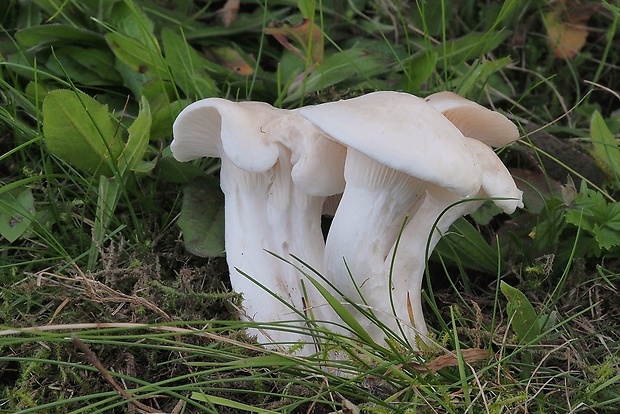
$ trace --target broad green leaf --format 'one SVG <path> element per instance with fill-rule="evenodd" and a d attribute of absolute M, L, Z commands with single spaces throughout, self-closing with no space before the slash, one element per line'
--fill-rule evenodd
<path fill-rule="evenodd" d="M 285 103 L 301 99 L 302 94 L 307 94 L 321 90 L 337 84 L 344 83 L 348 85 L 355 85 L 372 78 L 378 74 L 389 70 L 387 68 L 392 62 L 387 59 L 385 55 L 372 52 L 366 49 L 359 48 L 355 48 L 345 51 L 336 53 L 326 58 L 323 64 L 313 70 L 312 74 L 304 81 L 304 84 L 299 86 L 283 100 Z"/>
<path fill-rule="evenodd" d="M 29 0 L 23 4 L 34 3 L 46 11 L 43 17 L 51 21 L 60 21 L 65 22 L 73 26 L 84 25 L 85 23 L 80 17 L 85 16 L 88 21 L 90 16 L 99 17 L 107 14 L 111 5 L 122 0 L 78 0 Z"/>
<path fill-rule="evenodd" d="M 122 82 L 122 78 L 114 66 L 115 63 L 114 54 L 106 49 L 101 49 L 87 48 L 75 46 L 66 46 L 59 49 L 57 53 L 53 54 L 47 62 L 46 67 L 53 73 L 62 78 L 66 74 L 74 83 L 90 86 L 99 86 L 116 85 Z"/>
<path fill-rule="evenodd" d="M 105 35 L 105 38 L 109 46 L 119 60 L 131 68 L 134 72 L 164 79 L 169 79 L 163 58 L 159 50 L 155 45 L 151 44 L 148 45 L 140 40 L 116 32 Z"/>
<path fill-rule="evenodd" d="M 433 47 L 431 50 L 438 54 L 437 66 L 442 67 L 451 67 L 456 66 L 465 61 L 478 58 L 498 47 L 510 34 L 507 30 L 499 32 L 490 32 L 484 33 L 474 32 L 463 36 L 454 40 L 449 40 L 439 45 Z M 424 48 L 424 43 L 419 45 Z"/>
<path fill-rule="evenodd" d="M 216 96 L 218 92 L 217 86 L 205 69 L 212 64 L 204 58 L 186 42 L 184 38 L 168 29 L 162 30 L 162 39 L 166 62 L 172 74 L 174 81 L 188 96 L 196 99 Z"/>
<path fill-rule="evenodd" d="M 617 181 L 620 180 L 620 148 L 614 136 L 607 126 L 604 120 L 598 111 L 595 111 L 592 116 L 590 127 L 591 140 L 594 147 L 594 155 L 607 166 Z"/>
<path fill-rule="evenodd" d="M 521 344 L 526 344 L 532 342 L 540 333 L 540 325 L 539 318 L 534 308 L 526 297 L 522 292 L 502 281 L 500 287 L 501 290 L 508 300 L 507 311 L 511 326 Z"/>
<path fill-rule="evenodd" d="M 119 134 L 118 126 L 112 121 L 106 105 L 101 104 L 86 94 L 69 90 L 54 90 L 47 95 L 43 103 L 43 131 L 49 151 L 84 171 L 91 173 L 99 172 L 110 176 L 114 169 L 114 164 L 123 147 Z"/>
<path fill-rule="evenodd" d="M 154 40 L 153 34 L 154 28 L 154 24 L 135 2 L 121 1 L 113 5 L 110 15 L 110 21 L 115 30 L 130 37 L 141 40 Z"/>
<path fill-rule="evenodd" d="M 579 193 L 574 201 L 574 207 L 570 210 L 566 212 L 566 222 L 582 229 L 593 236 L 598 244 L 599 248 L 607 250 L 620 245 L 620 203 L 608 203 L 601 193 L 591 190 L 586 190 Z"/>
<path fill-rule="evenodd" d="M 609 250 L 616 246 L 620 246 L 620 231 L 609 226 L 609 222 L 602 226 L 596 225 L 593 231 L 593 234 L 598 244 L 602 249 Z M 615 224 L 619 224 L 617 218 Z"/>
<path fill-rule="evenodd" d="M 443 257 L 447 258 L 456 263 L 460 263 L 467 268 L 479 270 L 488 273 L 493 273 L 497 272 L 498 266 L 497 252 L 466 219 L 461 218 L 453 224 L 447 234 L 443 236 L 434 250 Z"/>
<path fill-rule="evenodd" d="M 197 177 L 205 175 L 202 169 L 191 163 L 183 162 L 179 162 L 171 156 L 164 156 L 159 160 L 158 167 L 160 177 L 165 180 L 174 183 L 186 183 Z"/>
<path fill-rule="evenodd" d="M 243 33 L 246 35 L 252 35 L 254 32 L 258 38 L 265 25 L 265 22 L 281 19 L 290 12 L 290 9 L 282 8 L 275 11 L 266 11 L 259 7 L 252 14 L 244 13 L 239 13 L 236 20 L 228 27 L 221 25 L 205 25 L 200 29 L 188 31 L 186 38 L 191 41 L 196 40 L 201 40 L 207 38 L 219 38 L 236 34 Z"/>
<path fill-rule="evenodd" d="M 498 13 L 494 13 L 493 9 L 489 14 L 495 18 L 494 27 L 498 27 L 501 23 L 503 27 L 511 27 L 515 24 L 515 20 L 522 14 L 523 10 L 526 10 L 529 2 L 529 0 L 511 0 L 507 1 L 504 1 L 500 10 Z"/>
<path fill-rule="evenodd" d="M 141 162 L 148 145 L 151 125 L 151 114 L 149 104 L 146 98 L 143 97 L 141 101 L 139 115 L 128 129 L 129 135 L 127 142 L 117 162 L 119 175 L 123 176 L 129 170 L 134 170 L 139 163 Z"/>
<path fill-rule="evenodd" d="M 184 244 L 187 250 L 191 253 L 201 257 L 219 257 L 224 256 L 224 196 L 216 179 L 209 176 L 197 178 L 184 186 L 183 193 L 183 203 L 178 221 L 178 225 L 183 232 Z"/>
<path fill-rule="evenodd" d="M 165 95 L 161 95 L 159 97 L 151 101 L 151 102 L 155 101 L 154 105 L 151 103 L 152 111 L 152 122 L 150 136 L 151 141 L 172 136 L 172 126 L 177 116 L 190 102 L 187 100 L 177 100 L 170 103 Z"/>
<path fill-rule="evenodd" d="M 31 218 L 35 212 L 34 203 L 34 198 L 30 189 L 25 187 L 20 187 L 0 194 L 0 236 L 4 237 L 11 243 L 15 241 L 27 231 L 31 223 Z"/>
<path fill-rule="evenodd" d="M 430 51 L 424 51 L 415 55 L 405 63 L 406 65 L 405 75 L 403 79 L 403 89 L 411 93 L 417 93 L 422 86 L 426 83 L 435 70 L 438 56 L 437 52 L 428 50 Z"/>
<path fill-rule="evenodd" d="M 151 120 L 150 110 L 147 99 L 142 98 L 139 115 L 128 129 L 129 135 L 127 143 L 116 161 L 117 165 L 115 176 L 110 178 L 101 175 L 99 182 L 96 215 L 93 236 L 93 248 L 89 256 L 88 269 L 94 269 L 98 255 L 98 248 L 104 240 L 108 226 L 114 214 L 124 186 L 127 181 L 129 171 L 133 171 L 141 161 L 148 145 Z"/>
<path fill-rule="evenodd" d="M 47 24 L 27 28 L 19 31 L 15 35 L 18 42 L 22 45 L 27 48 L 38 46 L 39 47 L 66 43 L 87 45 L 92 47 L 96 45 L 105 46 L 105 41 L 102 35 L 92 31 L 77 27 L 57 24 Z"/>
<path fill-rule="evenodd" d="M 34 26 L 39 25 L 43 18 L 40 7 L 39 7 L 33 2 L 6 1 L 2 2 L 9 8 L 16 9 L 15 5 L 19 2 L 19 12 L 16 17 L 15 28 L 23 29 Z M 37 2 L 41 0 L 37 0 Z"/>
<path fill-rule="evenodd" d="M 153 33 L 154 25 L 141 9 L 132 2 L 125 1 L 114 5 L 111 15 L 111 24 L 113 32 L 105 35 L 106 42 L 117 58 L 115 65 L 116 70 L 121 74 L 125 86 L 131 89 L 136 97 L 142 96 L 142 85 L 150 79 L 156 79 L 160 81 L 164 81 L 170 78 L 157 40 Z"/>

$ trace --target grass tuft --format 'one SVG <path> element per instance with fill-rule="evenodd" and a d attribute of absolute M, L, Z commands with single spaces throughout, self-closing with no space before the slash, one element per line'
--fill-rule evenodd
<path fill-rule="evenodd" d="M 235 2 L 128 0 L 103 2 L 70 0 L 4 1 L 0 6 L 0 411 L 27 413 L 102 413 L 115 412 L 216 413 L 433 413 L 616 412 L 620 397 L 620 295 L 620 237 L 618 197 L 620 171 L 619 34 L 620 9 L 612 2 L 545 1 L 325 2 L 242 2 L 229 25 L 223 24 L 221 10 Z M 382 327 L 388 339 L 384 345 L 375 344 L 349 310 L 351 304 L 328 287 L 322 274 L 307 273 L 307 282 L 319 288 L 353 335 L 344 337 L 305 320 L 321 348 L 315 356 L 303 358 L 285 352 L 260 348 L 244 331 L 253 323 L 238 321 L 241 298 L 230 290 L 225 259 L 189 254 L 177 222 L 193 212 L 182 195 L 203 181 L 217 182 L 219 165 L 214 159 L 185 164 L 174 161 L 169 149 L 174 117 L 191 102 L 205 97 L 257 100 L 286 108 L 353 97 L 376 90 L 399 90 L 422 96 L 449 89 L 507 115 L 520 127 L 521 141 L 498 152 L 525 193 L 525 209 L 507 217 L 485 205 L 473 216 L 457 221 L 427 260 L 423 307 L 431 331 L 428 341 L 408 345 L 382 324 L 373 309 L 356 307 L 360 314 Z M 221 197 L 194 200 L 216 212 L 221 208 Z M 269 27 L 286 28 L 289 46 L 265 30 Z M 290 33 L 306 17 L 314 31 Z M 300 330 L 299 326 L 283 323 L 258 328 Z M 283 258 L 293 266 L 304 267 L 303 257 Z M 551 37 L 559 30 L 564 36 L 561 50 Z M 206 242 L 221 243 L 215 230 Z"/>

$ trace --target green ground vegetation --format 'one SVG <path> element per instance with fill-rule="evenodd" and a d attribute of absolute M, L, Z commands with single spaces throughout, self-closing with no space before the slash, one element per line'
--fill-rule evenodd
<path fill-rule="evenodd" d="M 174 413 L 392 413 L 617 413 L 620 402 L 620 146 L 620 67 L 619 6 L 616 1 L 540 0 L 477 1 L 291 0 L 3 0 L 0 11 L 0 412 L 41 413 L 157 412 Z M 377 90 L 399 90 L 422 96 L 448 89 L 508 115 L 520 128 L 520 142 L 497 151 L 525 192 L 525 208 L 508 217 L 487 206 L 455 224 L 429 260 L 424 288 L 426 314 L 436 346 L 421 346 L 418 352 L 396 343 L 389 347 L 319 332 L 332 346 L 350 354 L 352 360 L 325 362 L 320 355 L 306 359 L 260 349 L 244 333 L 236 311 L 240 298 L 230 290 L 223 250 L 222 198 L 218 186 L 219 161 L 212 159 L 180 164 L 171 157 L 172 121 L 188 103 L 207 97 L 263 101 L 285 109 L 350 97 Z"/>

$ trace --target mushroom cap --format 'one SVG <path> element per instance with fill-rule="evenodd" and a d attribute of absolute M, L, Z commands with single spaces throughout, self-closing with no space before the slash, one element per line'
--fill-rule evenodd
<path fill-rule="evenodd" d="M 429 104 L 439 111 L 455 125 L 465 136 L 473 138 L 493 147 L 499 147 L 507 145 L 515 141 L 519 138 L 519 133 L 517 128 L 514 123 L 501 113 L 494 111 L 449 91 L 445 91 L 430 95 L 425 100 Z"/>
<path fill-rule="evenodd" d="M 221 157 L 225 155 L 238 167 L 249 172 L 262 172 L 267 170 L 275 164 L 279 155 L 279 149 L 269 138 L 265 131 L 266 126 L 286 112 L 275 108 L 264 102 L 234 102 L 219 98 L 207 98 L 191 104 L 180 113 L 173 124 L 173 132 L 174 138 L 170 148 L 174 157 L 180 161 L 188 161 L 202 157 Z"/>
<path fill-rule="evenodd" d="M 318 196 L 326 196 L 342 192 L 345 184 L 343 174 L 346 151 L 341 145 L 325 137 L 317 127 L 293 111 L 278 109 L 264 102 L 234 102 L 219 98 L 208 98 L 189 105 L 178 115 L 173 127 L 174 138 L 171 147 L 173 155 L 178 161 L 188 161 L 202 157 L 226 157 L 237 167 L 248 172 L 258 173 L 266 171 L 274 165 L 282 154 L 290 155 L 290 161 L 293 165 L 291 175 L 295 184 L 308 194 Z M 284 146 L 288 151 L 281 151 Z"/>
<path fill-rule="evenodd" d="M 380 91 L 350 99 L 301 108 L 298 112 L 325 132 L 329 137 L 342 144 L 358 151 L 378 162 L 398 171 L 449 189 L 462 196 L 466 197 L 476 194 L 481 186 L 480 173 L 473 155 L 464 143 L 464 135 L 439 112 L 429 105 L 424 100 L 409 94 L 389 91 Z"/>
<path fill-rule="evenodd" d="M 329 138 L 317 126 L 298 114 L 296 110 L 292 110 L 285 116 L 273 122 L 265 128 L 266 133 L 279 142 L 290 151 L 290 161 L 292 165 L 291 176 L 295 184 L 305 192 L 314 196 L 330 196 L 344 191 L 345 182 L 344 177 L 344 166 L 346 155 L 346 148 Z"/>
<path fill-rule="evenodd" d="M 466 138 L 466 144 L 477 156 L 482 174 L 482 191 L 489 197 L 493 198 L 494 204 L 503 210 L 506 214 L 511 214 L 515 211 L 517 207 L 523 208 L 522 195 L 522 191 L 517 188 L 515 181 L 506 167 L 492 149 L 484 143 L 474 139 Z"/>

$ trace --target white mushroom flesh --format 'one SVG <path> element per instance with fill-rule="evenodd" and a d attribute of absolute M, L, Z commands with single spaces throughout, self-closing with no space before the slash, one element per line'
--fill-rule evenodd
<path fill-rule="evenodd" d="M 324 244 L 320 223 L 324 200 L 329 194 L 341 192 L 343 184 L 342 169 L 344 150 L 337 144 L 325 140 L 311 123 L 290 111 L 278 110 L 266 104 L 253 102 L 235 103 L 217 98 L 204 100 L 191 105 L 179 115 L 174 126 L 173 154 L 178 159 L 184 161 L 203 156 L 218 157 L 222 159 L 220 176 L 221 186 L 225 196 L 225 243 L 232 288 L 243 295 L 243 315 L 247 320 L 268 323 L 294 320 L 299 328 L 307 328 L 307 322 L 299 313 L 332 322 L 337 321 L 334 312 L 301 273 L 285 260 L 292 260 L 291 255 L 297 256 L 318 271 L 322 271 Z M 251 334 L 256 334 L 259 342 L 272 346 L 281 344 L 285 347 L 299 342 L 308 343 L 297 351 L 300 355 L 316 352 L 312 337 L 298 332 L 266 328 L 249 330 Z M 309 151 L 322 144 L 332 147 L 332 156 L 327 163 L 315 163 L 324 170 L 315 173 L 323 182 L 310 181 L 309 177 L 317 166 L 306 160 L 304 150 Z M 302 187 L 307 187 L 309 192 L 302 190 L 293 180 L 293 176 L 298 176 Z M 261 289 L 243 273 L 254 279 L 265 287 Z M 336 169 L 332 174 L 327 168 Z"/>

